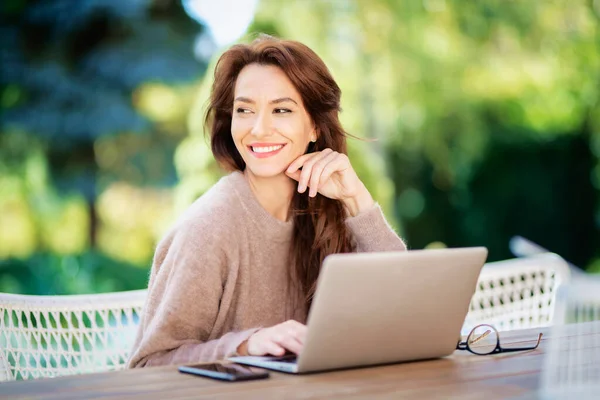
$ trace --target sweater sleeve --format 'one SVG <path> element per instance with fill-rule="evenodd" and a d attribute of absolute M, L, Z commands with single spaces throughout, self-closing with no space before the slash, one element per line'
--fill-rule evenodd
<path fill-rule="evenodd" d="M 235 354 L 238 346 L 260 328 L 228 333 L 219 338 L 208 340 L 218 314 L 226 271 L 226 256 L 210 244 L 216 242 L 207 228 L 207 232 L 185 232 L 173 233 L 158 246 L 153 263 L 148 290 L 148 294 L 135 343 L 128 364 L 128 368 L 186 363 L 215 361 Z"/>
<path fill-rule="evenodd" d="M 381 209 L 380 205 L 376 203 L 373 207 L 363 212 L 356 216 L 347 218 L 346 224 L 353 236 L 356 243 L 356 252 L 406 251 L 406 245 L 391 227 L 385 218 Z"/>

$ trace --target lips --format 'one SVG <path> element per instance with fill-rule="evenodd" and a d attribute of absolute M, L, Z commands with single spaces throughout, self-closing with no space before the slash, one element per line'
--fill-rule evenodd
<path fill-rule="evenodd" d="M 279 153 L 287 144 L 275 143 L 256 143 L 251 145 L 247 146 L 251 154 L 257 158 L 267 158 L 275 155 Z"/>

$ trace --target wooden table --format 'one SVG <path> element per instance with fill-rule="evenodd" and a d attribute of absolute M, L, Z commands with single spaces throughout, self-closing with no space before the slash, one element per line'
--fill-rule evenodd
<path fill-rule="evenodd" d="M 541 328 L 500 333 L 502 344 L 531 343 L 541 331 L 544 335 L 538 350 L 519 353 L 509 353 L 490 356 L 477 356 L 465 351 L 457 351 L 452 355 L 442 359 L 296 376 L 272 372 L 270 379 L 257 381 L 228 383 L 179 373 L 175 367 L 160 367 L 27 381 L 0 383 L 0 398 L 22 399 L 88 399 L 93 398 L 160 399 L 273 398 L 309 399 L 342 397 L 358 399 L 399 398 L 426 398 L 497 399 L 511 397 L 522 399 L 536 398 L 542 364 L 551 334 L 549 329 Z M 572 325 L 560 336 L 560 340 L 574 340 L 577 335 L 600 335 L 600 321 L 584 324 Z"/>

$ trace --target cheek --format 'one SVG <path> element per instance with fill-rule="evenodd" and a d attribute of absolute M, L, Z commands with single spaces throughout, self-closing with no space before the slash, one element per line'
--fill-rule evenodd
<path fill-rule="evenodd" d="M 243 136 L 246 129 L 245 125 L 248 125 L 242 120 L 237 118 L 233 118 L 232 120 L 231 127 L 231 133 L 234 140 L 235 141 L 240 140 Z"/>
<path fill-rule="evenodd" d="M 281 119 L 274 124 L 275 129 L 283 133 L 295 142 L 302 144 L 304 141 L 308 141 L 310 136 L 310 129 L 301 121 L 290 119 Z"/>

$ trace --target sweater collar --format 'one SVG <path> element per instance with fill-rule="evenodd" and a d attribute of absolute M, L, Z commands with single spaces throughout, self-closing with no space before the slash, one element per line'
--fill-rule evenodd
<path fill-rule="evenodd" d="M 234 189 L 241 201 L 241 205 L 247 213 L 249 218 L 256 224 L 259 230 L 272 240 L 280 242 L 290 241 L 292 237 L 293 227 L 293 220 L 281 221 L 269 213 L 259 202 L 252 190 L 249 183 L 241 171 L 236 171 L 229 175 L 228 179 L 231 183 Z"/>

